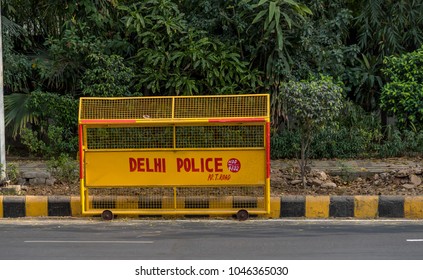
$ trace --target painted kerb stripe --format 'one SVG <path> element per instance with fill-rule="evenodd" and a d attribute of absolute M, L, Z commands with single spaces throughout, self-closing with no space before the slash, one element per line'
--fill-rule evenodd
<path fill-rule="evenodd" d="M 48 198 L 48 216 L 71 216 L 72 211 L 71 210 L 71 201 L 70 197 L 58 196 L 52 196 Z"/>
<path fill-rule="evenodd" d="M 0 196 L 0 218 L 3 218 L 3 196 Z"/>
<path fill-rule="evenodd" d="M 306 196 L 306 217 L 309 218 L 328 218 L 329 216 L 329 212 L 330 196 Z"/>
<path fill-rule="evenodd" d="M 272 218 L 280 218 L 281 216 L 281 197 L 271 197 L 270 200 L 270 213 L 265 217 Z"/>
<path fill-rule="evenodd" d="M 377 196 L 355 196 L 354 199 L 355 208 L 354 211 L 354 217 L 360 219 L 374 219 L 378 217 L 378 213 L 379 197 Z"/>
<path fill-rule="evenodd" d="M 26 216 L 31 217 L 35 217 L 48 216 L 48 197 L 46 196 L 26 196 L 25 203 L 26 201 Z"/>
<path fill-rule="evenodd" d="M 305 197 L 303 196 L 282 196 L 281 201 L 280 212 L 280 216 L 283 217 L 304 217 L 305 215 Z"/>
<path fill-rule="evenodd" d="M 26 216 L 25 197 L 23 196 L 4 196 L 3 199 L 3 216 L 6 218 L 13 218 L 24 217 Z"/>
<path fill-rule="evenodd" d="M 405 197 L 404 206 L 404 218 L 411 219 L 422 219 L 423 217 L 423 196 L 408 196 L 410 197 Z"/>
<path fill-rule="evenodd" d="M 350 196 L 332 196 L 330 199 L 329 212 L 329 216 L 332 217 L 354 217 L 354 197 Z"/>
<path fill-rule="evenodd" d="M 309 218 L 350 217 L 361 219 L 392 218 L 423 219 L 423 196 L 411 196 L 407 197 L 395 196 L 280 196 L 282 197 L 271 197 L 271 212 L 270 216 L 274 218 L 305 217 Z M 56 196 L 49 197 L 45 196 L 0 196 L 0 217 L 9 218 L 43 216 L 81 216 L 80 197 Z M 258 201 L 254 199 L 248 200 L 239 199 L 234 200 L 232 196 L 225 199 L 227 207 L 240 206 L 238 207 L 255 206 Z M 169 204 L 168 201 L 163 201 L 159 199 L 154 201 L 134 201 L 134 205 L 148 209 L 160 208 Z M 206 208 L 207 205 L 211 208 L 217 207 L 214 204 L 219 202 L 199 199 L 199 201 L 189 200 L 185 201 L 185 207 L 188 209 L 195 205 Z M 106 202 L 121 203 L 109 198 Z"/>
<path fill-rule="evenodd" d="M 404 197 L 396 196 L 380 196 L 379 198 L 378 209 L 378 215 L 379 217 L 388 218 L 404 218 Z"/>

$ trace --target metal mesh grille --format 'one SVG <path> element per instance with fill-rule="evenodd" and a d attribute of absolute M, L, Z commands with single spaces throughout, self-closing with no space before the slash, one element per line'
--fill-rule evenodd
<path fill-rule="evenodd" d="M 115 127 L 87 128 L 87 145 L 88 149 L 135 149 L 158 148 L 173 148 L 173 127 L 148 127 L 134 126 L 132 127 Z"/>
<path fill-rule="evenodd" d="M 264 125 L 258 125 L 256 126 L 182 126 L 176 127 L 176 148 L 231 148 L 246 147 L 244 148 L 253 147 L 264 147 Z"/>
<path fill-rule="evenodd" d="M 80 120 L 104 120 L 113 119 L 117 120 L 126 119 L 140 120 L 145 119 L 169 119 L 173 118 L 178 119 L 215 118 L 268 117 L 268 95 L 244 95 L 232 96 L 202 96 L 180 97 L 149 97 L 127 98 L 81 98 L 80 105 Z"/>
<path fill-rule="evenodd" d="M 134 119 L 157 118 L 172 118 L 172 98 L 123 98 L 119 99 L 107 98 L 81 98 L 81 102 L 80 119 Z"/>
<path fill-rule="evenodd" d="M 166 187 L 111 188 L 88 188 L 88 210 L 94 210 L 107 209 L 116 210 L 120 209 L 137 210 L 152 210 L 156 209 L 163 210 L 192 209 L 255 209 L 264 209 L 264 186 L 249 186 L 247 187 Z"/>
<path fill-rule="evenodd" d="M 130 126 L 132 127 L 87 127 L 87 148 L 91 150 L 100 149 L 150 149 L 187 148 L 241 148 L 264 147 L 264 125 L 252 125 L 250 126 L 177 126 L 175 132 L 176 147 L 174 147 L 173 140 L 173 127 L 168 126 L 156 127 Z"/>
<path fill-rule="evenodd" d="M 202 97 L 180 98 L 175 99 L 175 118 L 216 118 L 239 117 L 263 117 L 267 116 L 267 100 L 266 96 L 260 95 L 254 96 L 253 94 L 248 96 L 236 96 Z"/>

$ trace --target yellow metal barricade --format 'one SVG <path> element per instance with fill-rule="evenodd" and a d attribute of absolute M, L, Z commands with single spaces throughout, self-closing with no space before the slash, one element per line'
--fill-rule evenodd
<path fill-rule="evenodd" d="M 79 112 L 80 170 L 82 214 L 103 214 L 105 218 L 111 218 L 112 214 L 147 215 L 198 215 L 214 215 L 239 214 L 241 219 L 246 214 L 265 214 L 270 212 L 270 147 L 269 96 L 265 94 L 244 95 L 170 97 L 94 98 L 81 98 Z"/>

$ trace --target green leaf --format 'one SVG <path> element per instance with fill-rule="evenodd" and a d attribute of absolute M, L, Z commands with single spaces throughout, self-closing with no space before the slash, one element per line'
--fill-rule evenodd
<path fill-rule="evenodd" d="M 256 22 L 260 21 L 260 19 L 268 12 L 264 10 L 263 10 L 259 12 L 254 19 L 252 23 L 253 24 L 257 23 Z"/>
<path fill-rule="evenodd" d="M 274 2 L 270 2 L 269 7 L 269 15 L 268 20 L 270 23 L 273 19 L 275 12 L 276 7 L 276 3 Z"/>
<path fill-rule="evenodd" d="M 284 13 L 281 14 L 284 16 L 285 20 L 287 23 L 290 29 L 292 28 L 292 21 L 288 14 Z"/>
<path fill-rule="evenodd" d="M 283 50 L 283 34 L 281 28 L 279 24 L 276 24 L 276 28 L 277 42 L 278 50 L 281 51 Z"/>
<path fill-rule="evenodd" d="M 260 0 L 260 2 L 256 5 L 259 6 L 260 6 L 269 1 L 267 0 Z"/>
<path fill-rule="evenodd" d="M 280 7 L 277 7 L 275 11 L 275 19 L 276 23 L 279 23 L 280 21 L 280 13 L 281 15 L 280 11 Z"/>

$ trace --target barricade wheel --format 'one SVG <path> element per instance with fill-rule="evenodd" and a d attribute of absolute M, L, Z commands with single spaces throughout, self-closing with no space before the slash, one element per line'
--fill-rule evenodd
<path fill-rule="evenodd" d="M 241 209 L 243 210 L 239 210 L 236 215 L 237 219 L 240 221 L 244 221 L 248 219 L 249 218 L 249 214 L 247 210 Z"/>
<path fill-rule="evenodd" d="M 104 220 L 109 221 L 113 219 L 113 215 L 112 211 L 108 210 L 104 210 L 101 215 L 101 216 L 103 219 Z"/>

